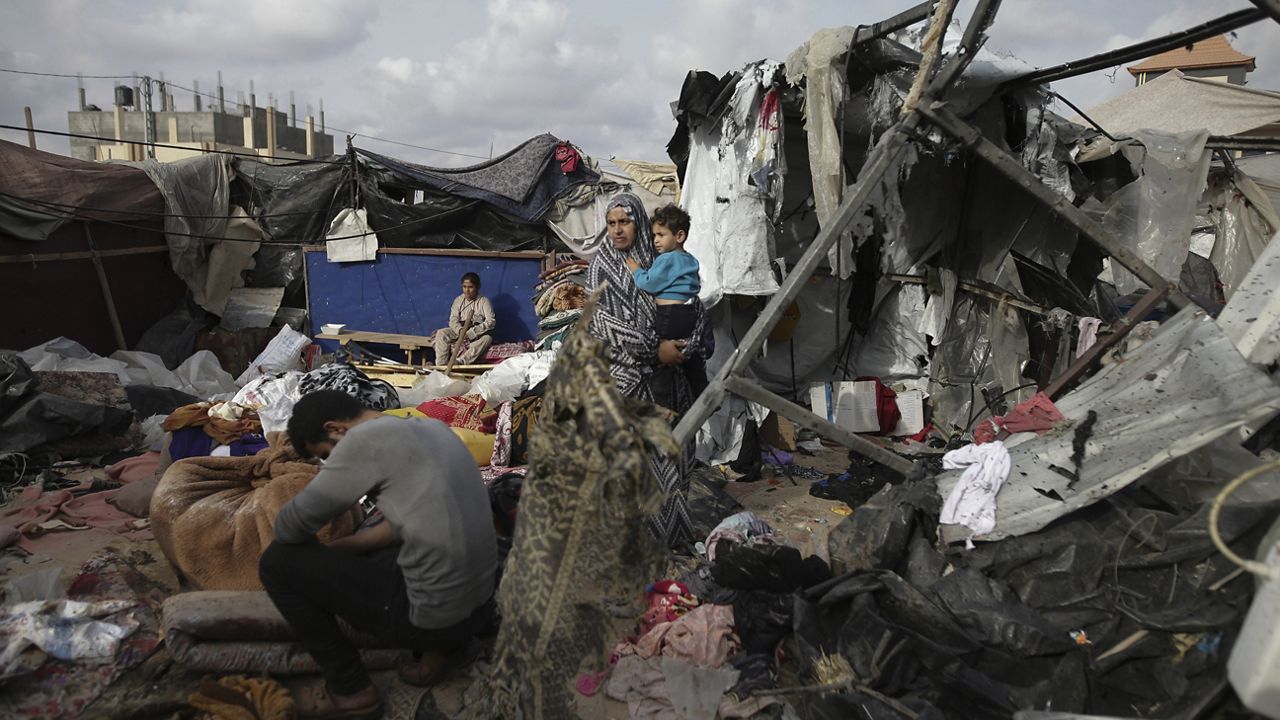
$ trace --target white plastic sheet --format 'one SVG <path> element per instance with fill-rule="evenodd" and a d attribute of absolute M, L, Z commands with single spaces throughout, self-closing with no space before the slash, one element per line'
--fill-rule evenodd
<path fill-rule="evenodd" d="M 556 357 L 556 351 L 551 349 L 518 355 L 506 360 L 477 378 L 472 384 L 468 394 L 479 394 L 483 396 L 488 406 L 496 406 L 502 403 L 513 400 L 526 390 L 536 385 L 548 376 Z"/>
<path fill-rule="evenodd" d="M 470 392 L 471 385 L 468 381 L 451 378 L 442 372 L 436 370 L 416 380 L 411 388 L 398 390 L 402 407 L 415 407 L 427 401 L 447 397 L 452 397 L 464 395 Z"/>

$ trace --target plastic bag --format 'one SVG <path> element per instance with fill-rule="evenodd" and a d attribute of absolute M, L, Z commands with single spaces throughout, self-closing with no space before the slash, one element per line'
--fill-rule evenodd
<path fill-rule="evenodd" d="M 445 397 L 452 397 L 465 395 L 470 393 L 471 383 L 464 380 L 453 379 L 441 371 L 434 371 L 416 380 L 411 388 L 399 390 L 402 407 L 415 407 L 427 401 Z"/>
<path fill-rule="evenodd" d="M 311 342 L 310 338 L 286 325 L 279 332 L 249 366 L 235 381 L 236 385 L 243 386 L 265 374 L 274 374 L 302 370 L 301 353 Z"/>
<path fill-rule="evenodd" d="M 286 430 L 288 421 L 292 414 L 293 407 L 301 397 L 299 386 L 303 373 L 296 371 L 290 371 L 279 377 L 262 376 L 246 385 L 234 396 L 232 402 L 256 409 L 264 431 L 268 433 Z"/>
<path fill-rule="evenodd" d="M 221 366 L 216 356 L 208 350 L 201 350 L 189 357 L 173 372 L 182 384 L 183 390 L 198 397 L 206 399 L 219 395 L 235 392 L 237 388 L 234 380 Z"/>

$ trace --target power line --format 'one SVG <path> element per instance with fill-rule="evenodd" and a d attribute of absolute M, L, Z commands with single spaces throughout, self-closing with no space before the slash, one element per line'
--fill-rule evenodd
<path fill-rule="evenodd" d="M 366 139 L 381 142 L 427 151 L 444 154 L 483 160 L 489 160 L 489 157 L 430 147 L 384 138 L 346 129 L 332 125 L 326 125 L 325 129 L 356 136 Z M 178 84 L 166 81 L 167 86 L 207 98 L 218 100 L 216 95 L 186 87 Z"/>
<path fill-rule="evenodd" d="M 138 210 L 123 210 L 63 203 L 24 197 L 0 190 L 0 196 L 35 205 L 43 206 L 59 212 L 79 211 L 134 216 L 145 216 L 161 218 L 204 219 L 223 219 L 228 220 L 239 219 L 246 216 L 226 215 L 210 215 L 184 214 Z M 254 215 L 250 215 L 251 219 L 260 220 L 281 217 L 288 217 L 310 215 L 317 215 L 329 212 L 326 210 L 312 210 L 308 211 L 283 212 Z"/>
<path fill-rule="evenodd" d="M 77 75 L 58 73 L 50 73 L 20 70 L 14 69 L 0 68 L 0 72 L 16 74 L 46 77 L 78 79 L 134 79 L 133 75 Z"/>
<path fill-rule="evenodd" d="M 194 148 L 185 146 L 154 142 L 131 140 L 39 129 L 31 129 L 32 133 L 93 140 L 111 143 L 150 146 L 193 151 L 214 154 L 222 154 L 261 160 L 281 160 L 293 163 L 312 164 L 324 164 L 347 165 L 347 160 L 327 160 L 303 158 L 290 158 L 227 150 Z M 0 124 L 0 129 L 24 131 L 29 130 L 24 126 L 17 126 L 5 124 Z"/>
<path fill-rule="evenodd" d="M 217 241 L 259 243 L 266 245 L 301 247 L 312 243 L 302 242 L 285 242 L 270 240 L 254 240 L 213 236 L 199 234 L 176 232 L 98 218 L 67 212 L 65 219 L 102 223 L 144 232 L 159 232 L 165 235 Z M 361 233 L 343 236 L 322 238 L 326 241 L 362 238 L 382 232 L 389 232 L 413 225 L 438 219 L 438 214 L 427 217 L 414 219 L 395 225 L 378 229 L 371 229 L 371 233 Z M 36 206 L 47 205 L 47 202 L 0 192 L 0 195 Z M 75 209 L 89 211 L 94 209 L 78 205 Z M 201 216 L 169 215 L 173 217 L 203 217 Z"/>

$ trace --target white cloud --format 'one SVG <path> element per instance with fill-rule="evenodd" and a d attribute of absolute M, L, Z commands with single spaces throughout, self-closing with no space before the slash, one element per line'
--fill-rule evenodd
<path fill-rule="evenodd" d="M 396 58 L 384 57 L 377 62 L 377 69 L 393 79 L 403 83 L 411 81 L 414 75 L 414 64 L 412 60 L 408 58 Z"/>

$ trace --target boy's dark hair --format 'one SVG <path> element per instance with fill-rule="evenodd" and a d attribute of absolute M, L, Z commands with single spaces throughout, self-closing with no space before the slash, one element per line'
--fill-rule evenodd
<path fill-rule="evenodd" d="M 690 229 L 691 220 L 689 214 L 683 209 L 674 204 L 668 204 L 655 210 L 651 219 L 653 224 L 659 224 L 664 226 L 674 235 L 682 231 L 687 235 Z"/>
<path fill-rule="evenodd" d="M 324 426 L 326 422 L 351 420 L 361 415 L 366 409 L 356 398 L 344 392 L 336 390 L 318 390 L 302 397 L 294 406 L 293 413 L 287 424 L 287 434 L 292 445 L 300 457 L 305 458 L 311 457 L 306 447 L 310 443 L 326 442 L 330 437 Z"/>
<path fill-rule="evenodd" d="M 477 288 L 481 287 L 480 277 L 474 272 L 467 272 L 462 277 L 460 282 L 464 282 L 471 281 Z"/>

